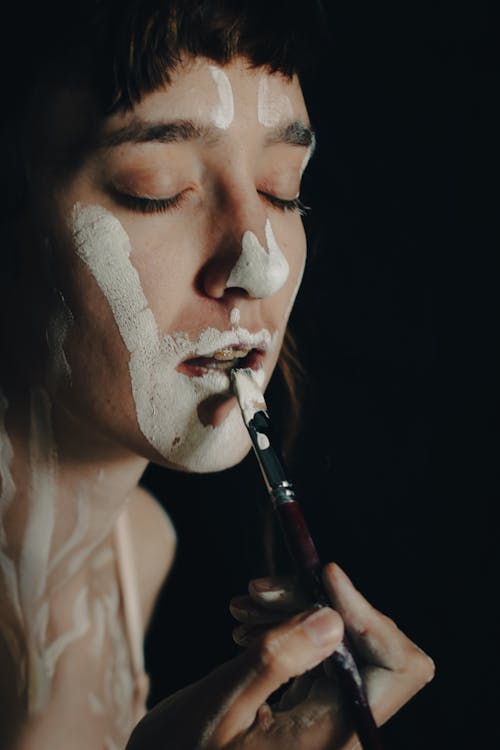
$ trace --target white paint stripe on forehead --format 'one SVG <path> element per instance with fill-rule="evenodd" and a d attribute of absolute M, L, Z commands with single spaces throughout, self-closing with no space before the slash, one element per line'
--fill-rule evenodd
<path fill-rule="evenodd" d="M 209 66 L 210 73 L 216 85 L 219 98 L 218 105 L 212 109 L 212 116 L 215 126 L 222 129 L 227 129 L 233 121 L 234 117 L 234 98 L 231 83 L 225 72 L 220 68 L 216 66 Z"/>
<path fill-rule="evenodd" d="M 264 298 L 274 295 L 285 283 L 289 274 L 289 264 L 278 245 L 273 232 L 270 220 L 268 218 L 265 225 L 265 233 L 268 251 L 262 246 L 254 233 L 250 231 L 245 232 L 242 239 L 242 250 L 226 282 L 226 288 L 242 288 L 253 298 Z"/>
<path fill-rule="evenodd" d="M 272 83 L 269 75 L 262 75 L 259 81 L 258 90 L 257 113 L 259 123 L 267 127 L 275 127 L 281 122 L 293 119 L 293 110 L 291 102 L 288 96 L 282 93 L 274 93 Z"/>

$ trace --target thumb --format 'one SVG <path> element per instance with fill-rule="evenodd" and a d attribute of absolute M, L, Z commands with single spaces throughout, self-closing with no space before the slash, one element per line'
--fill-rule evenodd
<path fill-rule="evenodd" d="M 285 623 L 268 631 L 242 655 L 233 661 L 237 674 L 233 673 L 234 687 L 216 721 L 212 725 L 207 747 L 214 748 L 222 747 L 253 724 L 260 707 L 265 703 L 271 694 L 290 679 L 314 668 L 335 651 L 343 638 L 343 622 L 338 613 L 328 607 L 323 607 L 296 616 Z"/>

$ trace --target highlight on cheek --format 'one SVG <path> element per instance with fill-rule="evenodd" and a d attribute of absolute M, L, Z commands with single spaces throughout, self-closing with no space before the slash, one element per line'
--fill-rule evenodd
<path fill-rule="evenodd" d="M 230 273 L 226 283 L 226 288 L 237 287 L 245 290 L 251 297 L 258 298 L 270 297 L 281 289 L 287 280 L 289 273 L 289 265 L 276 240 L 272 229 L 271 222 L 267 218 L 265 226 L 265 234 L 268 251 L 262 246 L 254 233 L 248 230 L 244 234 L 242 240 L 242 251 Z"/>
<path fill-rule="evenodd" d="M 231 83 L 225 72 L 219 67 L 211 65 L 209 68 L 212 78 L 216 86 L 219 99 L 218 103 L 212 111 L 212 118 L 216 127 L 223 129 L 227 129 L 233 121 L 234 117 L 234 98 Z"/>

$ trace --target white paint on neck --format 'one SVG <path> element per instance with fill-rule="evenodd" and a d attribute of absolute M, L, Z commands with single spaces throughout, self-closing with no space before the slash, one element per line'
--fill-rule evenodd
<path fill-rule="evenodd" d="M 217 89 L 219 100 L 218 104 L 212 109 L 212 119 L 216 127 L 223 129 L 227 129 L 233 121 L 234 117 L 234 98 L 231 83 L 227 75 L 220 67 L 211 65 L 209 69 Z"/>
<path fill-rule="evenodd" d="M 0 388 L 0 572 L 9 604 L 20 625 L 24 625 L 24 617 L 22 611 L 16 567 L 9 553 L 8 542 L 5 526 L 5 518 L 11 506 L 15 495 L 16 489 L 11 471 L 11 466 L 13 458 L 13 449 L 5 425 L 8 402 Z M 5 626 L 0 618 L 0 626 L 5 640 L 17 662 L 20 666 L 22 660 L 20 644 L 10 628 Z M 22 686 L 22 680 L 20 676 L 18 691 Z"/>
<path fill-rule="evenodd" d="M 252 298 L 262 298 L 269 297 L 278 292 L 285 283 L 289 274 L 289 265 L 276 241 L 269 218 L 265 225 L 265 233 L 268 251 L 262 246 L 254 233 L 250 231 L 245 232 L 242 239 L 242 251 L 230 273 L 226 283 L 226 288 L 243 288 Z"/>
<path fill-rule="evenodd" d="M 200 402 L 216 394 L 230 394 L 229 378 L 225 372 L 215 370 L 201 377 L 191 378 L 177 371 L 178 364 L 188 357 L 205 356 L 236 343 L 251 347 L 265 341 L 269 350 L 277 343 L 278 333 L 272 336 L 266 329 L 255 334 L 241 328 L 223 331 L 213 328 L 206 328 L 195 341 L 183 332 L 161 335 L 143 290 L 139 276 L 130 259 L 131 249 L 129 238 L 118 219 L 104 208 L 97 206 L 82 206 L 77 204 L 73 209 L 72 220 L 76 252 L 86 264 L 109 303 L 122 338 L 130 354 L 129 365 L 131 386 L 139 428 L 152 446 L 173 465 L 197 472 L 218 470 L 241 458 L 250 443 L 235 406 L 218 427 L 202 424 L 197 413 Z M 268 267 L 280 269 L 285 261 L 278 247 L 273 245 L 272 260 L 259 259 L 262 276 Z M 256 241 L 263 258 L 272 257 Z M 257 376 L 262 385 L 265 375 L 262 369 Z"/>
<path fill-rule="evenodd" d="M 259 81 L 257 107 L 257 114 L 259 123 L 269 128 L 277 126 L 278 124 L 293 120 L 293 108 L 289 97 L 278 89 L 275 88 L 275 82 L 271 75 L 262 75 Z"/>

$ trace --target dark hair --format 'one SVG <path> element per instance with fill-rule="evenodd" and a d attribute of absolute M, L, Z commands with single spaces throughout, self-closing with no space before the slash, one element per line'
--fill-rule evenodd
<path fill-rule="evenodd" d="M 167 83 L 183 55 L 207 57 L 223 65 L 236 56 L 246 57 L 251 65 L 290 77 L 297 73 L 303 86 L 314 68 L 325 27 L 320 0 L 164 0 L 49 0 L 42 3 L 30 0 L 26 3 L 11 3 L 3 12 L 2 25 L 16 41 L 14 48 L 0 45 L 0 71 L 5 109 L 1 124 L 1 138 L 6 150 L 0 200 L 0 225 L 5 225 L 25 202 L 29 186 L 29 158 L 26 152 L 32 114 L 47 106 L 47 84 L 72 86 L 81 82 L 91 86 L 101 116 L 132 107 L 144 95 Z"/>
<path fill-rule="evenodd" d="M 51 68 L 51 75 L 74 76 L 77 64 L 84 68 L 104 112 L 133 105 L 145 94 L 167 82 L 183 54 L 207 57 L 223 65 L 236 56 L 246 57 L 252 65 L 290 76 L 304 76 L 314 63 L 324 26 L 322 7 L 317 0 L 174 0 L 67 0 L 47 0 L 43 3 L 27 2 L 3 14 L 3 25 L 18 41 L 18 50 L 8 52 L 9 65 L 2 65 L 4 84 L 15 83 L 10 87 L 15 98 L 23 99 L 44 69 Z"/>

